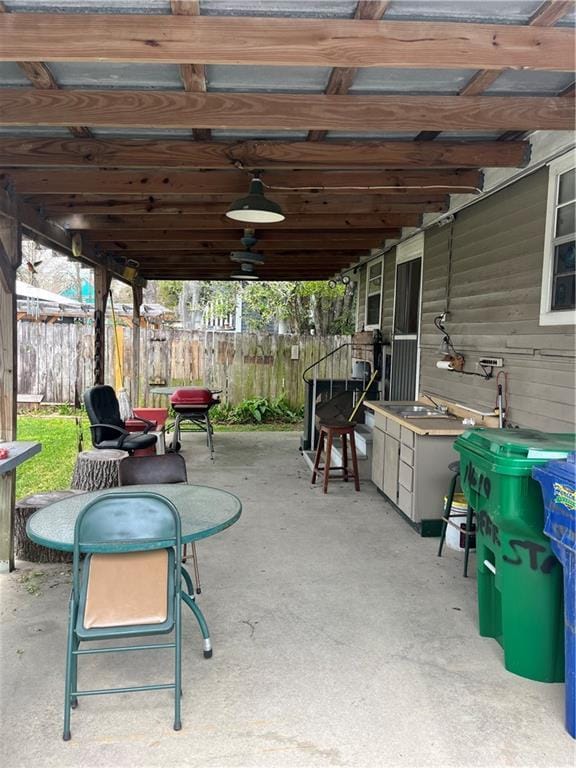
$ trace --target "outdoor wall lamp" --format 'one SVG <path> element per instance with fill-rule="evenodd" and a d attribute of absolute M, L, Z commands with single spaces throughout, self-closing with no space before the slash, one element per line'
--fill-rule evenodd
<path fill-rule="evenodd" d="M 339 276 L 335 278 L 328 281 L 328 283 L 331 288 L 335 288 L 338 284 L 342 284 L 346 286 L 351 282 L 351 278 L 347 275 Z"/>
<path fill-rule="evenodd" d="M 256 171 L 254 176 L 250 183 L 248 195 L 233 202 L 226 213 L 226 216 L 231 219 L 242 222 L 259 224 L 266 223 L 274 223 L 282 221 L 286 218 L 279 204 L 267 198 L 264 193 L 264 185 L 259 176 L 260 172 Z"/>

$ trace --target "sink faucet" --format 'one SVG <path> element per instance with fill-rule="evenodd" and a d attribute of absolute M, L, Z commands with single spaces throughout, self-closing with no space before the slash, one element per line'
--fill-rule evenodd
<path fill-rule="evenodd" d="M 427 392 L 423 392 L 424 395 L 431 401 L 434 406 L 436 411 L 441 414 L 445 414 L 449 411 L 448 410 L 447 406 L 443 405 L 441 405 L 435 401 L 433 397 Z"/>

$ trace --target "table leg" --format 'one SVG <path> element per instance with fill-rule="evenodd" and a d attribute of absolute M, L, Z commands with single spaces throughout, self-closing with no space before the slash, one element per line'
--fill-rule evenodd
<path fill-rule="evenodd" d="M 188 594 L 194 599 L 194 593 L 195 591 L 192 579 L 185 567 L 181 566 L 181 572 L 185 582 Z"/>
<path fill-rule="evenodd" d="M 200 609 L 193 598 L 185 592 L 181 590 L 181 595 L 182 599 L 194 614 L 198 622 L 203 638 L 203 652 L 205 658 L 210 658 L 212 655 L 212 647 L 208 627 L 204 617 Z"/>

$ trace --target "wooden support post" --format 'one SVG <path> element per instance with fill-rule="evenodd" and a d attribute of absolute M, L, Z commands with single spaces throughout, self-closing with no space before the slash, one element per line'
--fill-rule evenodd
<path fill-rule="evenodd" d="M 21 229 L 16 217 L 16 204 L 14 203 L 12 216 L 0 215 L 0 441 L 16 440 L 17 394 L 17 367 L 16 304 L 16 270 L 21 262 Z M 14 566 L 13 529 L 14 525 L 15 471 L 0 475 L 0 571 L 12 571 Z"/>
<path fill-rule="evenodd" d="M 105 376 L 105 323 L 106 309 L 111 280 L 111 274 L 103 267 L 95 267 L 94 272 L 95 296 L 94 325 L 94 385 L 104 384 Z"/>
<path fill-rule="evenodd" d="M 133 293 L 133 312 L 132 335 L 132 367 L 131 390 L 131 403 L 136 407 L 140 404 L 139 399 L 140 393 L 139 389 L 140 375 L 140 324 L 141 320 L 140 309 L 143 298 L 143 288 L 135 285 L 132 287 Z"/>

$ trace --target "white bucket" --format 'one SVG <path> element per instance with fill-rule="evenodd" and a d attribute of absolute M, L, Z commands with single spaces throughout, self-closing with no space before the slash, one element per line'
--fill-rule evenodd
<path fill-rule="evenodd" d="M 466 523 L 467 509 L 467 504 L 463 494 L 455 494 L 452 505 L 450 522 L 447 526 L 445 542 L 446 546 L 451 549 L 462 552 L 464 551 Z M 446 507 L 447 497 L 444 497 L 444 507 Z M 472 551 L 476 548 L 471 545 L 470 550 Z"/>

